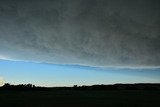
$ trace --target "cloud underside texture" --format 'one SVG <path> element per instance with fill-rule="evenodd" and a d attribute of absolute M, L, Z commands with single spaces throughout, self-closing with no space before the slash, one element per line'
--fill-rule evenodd
<path fill-rule="evenodd" d="M 76 64 L 94 66 L 128 66 L 135 67 L 160 66 L 160 4 L 159 0 L 87 0 L 22 0 L 1 0 L 0 3 L 0 59 L 8 59 L 30 61 L 50 63 L 69 64 Z"/>

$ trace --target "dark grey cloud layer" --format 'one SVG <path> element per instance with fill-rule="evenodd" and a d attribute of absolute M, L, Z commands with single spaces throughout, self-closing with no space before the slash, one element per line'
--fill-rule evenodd
<path fill-rule="evenodd" d="M 80 64 L 94 66 L 129 66 L 133 67 L 150 66 L 160 66 L 160 4 L 159 0 L 89 0 L 22 0 L 0 0 L 0 58 L 5 59 L 24 60 L 31 61 L 51 63 L 76 64 Z"/>

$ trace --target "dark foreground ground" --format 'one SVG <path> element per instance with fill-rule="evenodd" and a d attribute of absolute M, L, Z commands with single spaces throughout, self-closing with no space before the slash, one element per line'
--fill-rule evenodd
<path fill-rule="evenodd" d="M 22 91 L 4 90 L 0 90 L 0 107 L 160 107 L 160 90 L 57 90 L 29 91 Z"/>

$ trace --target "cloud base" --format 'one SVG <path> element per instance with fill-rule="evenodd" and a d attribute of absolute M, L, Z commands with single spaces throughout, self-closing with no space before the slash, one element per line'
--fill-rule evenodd
<path fill-rule="evenodd" d="M 50 0 L 42 1 L 44 0 L 35 1 L 27 0 L 29 1 L 9 0 L 0 0 L 0 24 L 0 59 L 31 61 L 36 62 L 52 63 L 65 64 L 75 64 L 91 66 L 116 67 L 160 67 L 160 30 L 159 32 L 160 24 L 160 2 L 157 0 L 153 1 L 151 0 L 147 1 L 145 0 L 137 1 L 139 0 L 132 1 L 122 0 L 124 1 L 96 0 L 78 0 L 80 1 L 70 0 L 65 1 L 63 0 Z"/>

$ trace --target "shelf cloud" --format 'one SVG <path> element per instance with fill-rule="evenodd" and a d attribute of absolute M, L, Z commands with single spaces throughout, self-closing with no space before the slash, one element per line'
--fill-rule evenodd
<path fill-rule="evenodd" d="M 75 64 L 91 66 L 102 66 L 106 67 L 110 66 L 115 67 L 160 67 L 160 0 L 134 0 L 130 1 L 126 0 L 28 0 L 24 1 L 20 0 L 1 0 L 0 3 L 0 59 L 17 60 L 51 63 L 64 64 Z"/>

